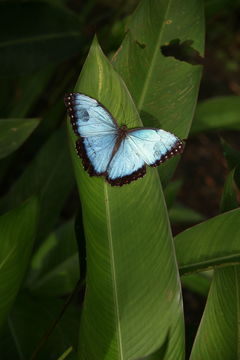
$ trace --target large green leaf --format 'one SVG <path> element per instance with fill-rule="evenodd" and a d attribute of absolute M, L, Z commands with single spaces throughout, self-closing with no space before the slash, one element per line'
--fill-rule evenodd
<path fill-rule="evenodd" d="M 227 210 L 231 210 L 238 207 L 237 194 L 237 189 L 234 178 L 236 168 L 232 169 L 234 170 L 231 170 L 226 179 L 224 186 L 223 192 L 220 203 L 220 208 L 221 212 L 224 212 L 227 208 Z"/>
<path fill-rule="evenodd" d="M 182 180 L 178 180 L 180 179 L 172 181 L 165 187 L 164 191 L 164 195 L 167 207 L 169 208 L 167 209 L 171 209 L 175 202 L 178 194 L 179 193 L 182 186 Z"/>
<path fill-rule="evenodd" d="M 43 360 L 56 360 L 60 355 L 63 352 L 71 346 L 74 349 L 72 353 L 76 352 L 77 337 L 79 324 L 80 310 L 75 304 L 71 304 L 67 309 L 60 321 L 59 315 L 65 304 L 65 300 L 61 299 L 44 299 L 31 296 L 27 293 L 21 292 L 17 298 L 13 308 L 9 316 L 7 325 L 3 330 L 0 337 L 0 356 L 1 360 L 21 360 L 30 359 L 34 352 L 35 356 L 34 359 Z M 55 328 L 53 330 L 53 323 L 58 320 Z M 47 335 L 50 328 L 52 330 L 50 336 Z M 43 336 L 45 340 L 42 342 Z"/>
<path fill-rule="evenodd" d="M 58 216 L 61 209 L 65 203 L 66 199 L 73 187 L 74 179 L 72 172 L 72 167 L 67 144 L 66 137 L 65 127 L 62 127 L 53 134 L 48 141 L 44 144 L 18 180 L 14 184 L 7 195 L 1 200 L 1 210 L 8 209 L 14 207 L 33 194 L 38 194 L 39 196 L 41 210 L 38 231 L 38 239 L 46 236 L 51 229 Z"/>
<path fill-rule="evenodd" d="M 178 1 L 168 0 L 142 0 L 131 18 L 126 36 L 113 61 L 114 66 L 124 79 L 136 104 L 143 122 L 145 126 L 161 127 L 172 132 L 181 137 L 186 138 L 190 128 L 197 97 L 201 73 L 201 67 L 191 65 L 185 62 L 179 61 L 172 57 L 165 57 L 159 48 L 177 38 L 183 41 L 192 39 L 194 48 L 202 53 L 204 41 L 204 22 L 202 0 L 182 0 Z M 164 185 L 167 183 L 176 165 L 176 158 L 158 168 Z"/>
<path fill-rule="evenodd" d="M 29 75 L 20 77 L 19 81 L 17 85 L 18 91 L 16 95 L 10 103 L 11 105 L 9 111 L 9 117 L 26 117 L 33 106 L 39 99 L 39 98 L 44 92 L 46 87 L 50 80 L 53 75 L 54 67 L 51 65 L 47 67 Z"/>
<path fill-rule="evenodd" d="M 235 130 L 240 130 L 240 123 L 239 119 L 240 115 L 240 107 L 239 96 L 222 96 L 208 99 L 198 104 L 195 115 L 192 128 L 191 129 L 191 134 L 195 134 L 199 132 L 205 131 L 222 130 L 226 129 Z"/>
<path fill-rule="evenodd" d="M 5 157 L 14 152 L 17 148 L 21 146 L 24 141 L 29 137 L 39 123 L 39 119 L 0 119 L 0 159 Z"/>
<path fill-rule="evenodd" d="M 75 151 L 76 138 L 69 124 L 72 156 L 83 209 L 83 217 L 87 246 L 87 269 L 86 292 L 80 328 L 79 359 L 91 360 L 138 359 L 154 352 L 168 342 L 166 359 L 182 359 L 184 355 L 183 344 L 183 328 L 181 298 L 177 268 L 173 251 L 172 240 L 164 199 L 156 169 L 149 169 L 144 178 L 123 187 L 112 187 L 101 178 L 90 178 L 82 167 L 81 161 Z M 95 39 L 75 89 L 96 98 L 110 111 L 120 124 L 125 123 L 129 126 L 139 126 L 140 120 L 134 105 L 124 84 L 105 57 Z"/>
<path fill-rule="evenodd" d="M 77 246 L 74 229 L 74 221 L 72 220 L 63 225 L 45 239 L 33 256 L 30 269 L 27 283 L 30 290 L 40 296 L 63 296 L 69 293 L 71 293 L 79 279 L 79 260 L 77 252 Z"/>
<path fill-rule="evenodd" d="M 219 215 L 186 230 L 182 232 L 175 237 L 175 245 L 179 268 L 181 274 L 203 270 L 210 267 L 219 266 L 240 262 L 240 245 L 239 241 L 240 233 L 240 229 L 239 225 L 240 219 L 240 208 Z"/>
<path fill-rule="evenodd" d="M 58 63 L 78 53 L 82 43 L 81 24 L 77 15 L 66 8 L 52 4 L 46 1 L 26 1 L 22 2 L 14 1 L 0 1 L 0 47 L 1 51 L 0 64 L 0 76 L 12 75 L 32 71 L 52 62 Z"/>
<path fill-rule="evenodd" d="M 5 214 L 0 217 L 0 245 L 1 249 L 0 254 L 0 326 L 3 323 L 14 301 L 24 276 L 28 264 L 36 233 L 38 216 L 38 204 L 36 198 L 33 198 L 23 204 L 19 207 Z"/>
<path fill-rule="evenodd" d="M 173 205 L 169 211 L 169 217 L 171 224 L 190 224 L 199 222 L 204 220 L 204 216 L 200 213 L 190 208 L 178 203 L 177 203 Z"/>
<path fill-rule="evenodd" d="M 240 328 L 239 317 L 240 295 L 240 265 L 215 270 L 211 287 L 204 312 L 195 340 L 191 355 L 191 360 L 205 359 L 209 360 L 222 359 L 239 359 L 239 344 Z M 221 210 L 226 211 L 236 207 L 236 196 L 233 179 L 234 171 L 231 171 L 225 183 L 221 204 Z M 233 245 L 234 239 L 239 241 L 239 231 L 231 224 L 224 222 L 226 226 L 219 229 L 222 233 L 222 240 L 226 242 L 229 248 L 233 249 Z M 238 218 L 238 229 L 239 227 L 239 216 Z M 227 256 L 227 252 L 225 252 L 225 257 Z M 240 211 L 239 207 L 236 211 Z"/>
<path fill-rule="evenodd" d="M 188 274 L 181 277 L 181 282 L 184 287 L 203 296 L 207 296 L 210 287 L 212 276 L 208 273 L 210 272 L 201 272 L 203 273 L 192 274 Z"/>
<path fill-rule="evenodd" d="M 240 164 L 240 151 L 222 139 L 221 140 L 223 141 L 221 141 L 224 154 L 225 157 L 228 165 L 228 168 L 232 170 L 232 169 L 236 167 L 236 170 L 240 170 L 238 168 Z M 235 179 L 239 185 L 240 188 L 240 176 L 239 171 L 236 171 L 235 174 Z"/>
<path fill-rule="evenodd" d="M 203 315 L 198 333 L 196 337 L 190 359 L 193 360 L 220 360 L 224 359 L 233 360 L 239 359 L 239 342 L 240 326 L 239 322 L 240 286 L 240 271 L 239 266 L 234 266 L 222 269 L 218 269 L 215 273 L 210 290 L 206 307 Z"/>

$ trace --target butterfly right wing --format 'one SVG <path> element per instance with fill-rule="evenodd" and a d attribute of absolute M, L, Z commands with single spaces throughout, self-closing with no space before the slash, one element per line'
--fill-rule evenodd
<path fill-rule="evenodd" d="M 154 167 L 159 165 L 170 158 L 178 154 L 182 153 L 184 146 L 183 141 L 173 134 L 167 131 L 160 129 L 156 129 L 141 128 L 137 129 L 131 129 L 128 134 L 128 137 L 130 140 L 133 148 L 138 152 L 147 165 Z"/>
<path fill-rule="evenodd" d="M 86 95 L 78 93 L 71 93 L 65 96 L 64 101 L 68 111 L 74 132 L 80 137 L 76 143 L 76 147 L 78 154 L 82 159 L 84 168 L 90 175 L 94 176 L 104 175 L 112 155 L 116 140 L 118 131 L 118 125 L 109 112 L 96 100 Z"/>
<path fill-rule="evenodd" d="M 122 141 L 116 153 L 111 161 L 107 170 L 108 174 L 106 178 L 110 184 L 120 186 L 144 176 L 146 172 L 146 164 L 153 167 L 157 166 L 173 156 L 182 152 L 183 148 L 183 142 L 175 135 L 160 129 L 154 129 L 138 128 L 129 130 L 126 137 Z"/>
<path fill-rule="evenodd" d="M 107 169 L 107 173 L 106 180 L 112 185 L 117 186 L 121 186 L 129 183 L 142 177 L 146 174 L 146 169 L 145 162 L 137 151 L 133 148 L 131 143 L 127 137 L 122 140 L 120 145 L 117 151 L 113 157 Z"/>

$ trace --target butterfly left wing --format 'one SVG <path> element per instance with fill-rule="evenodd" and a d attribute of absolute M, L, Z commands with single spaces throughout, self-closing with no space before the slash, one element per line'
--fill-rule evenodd
<path fill-rule="evenodd" d="M 84 169 L 88 172 L 90 176 L 97 176 L 106 175 L 106 171 L 111 158 L 112 153 L 115 145 L 116 139 L 116 135 L 110 134 L 111 135 L 95 136 L 87 137 L 83 138 L 79 138 L 76 143 L 76 147 L 78 154 L 82 159 Z"/>
<path fill-rule="evenodd" d="M 78 154 L 82 159 L 84 168 L 91 176 L 96 175 L 94 176 L 104 175 L 111 157 L 116 140 L 118 131 L 118 125 L 110 113 L 95 99 L 83 94 L 77 93 L 70 93 L 65 96 L 64 101 L 67 108 L 74 132 L 79 136 L 79 138 L 76 143 L 76 147 Z"/>
<path fill-rule="evenodd" d="M 118 131 L 118 126 L 115 120 L 105 107 L 95 99 L 94 99 L 84 94 L 76 93 L 69 93 L 64 98 L 64 102 L 67 108 L 68 113 L 71 120 L 72 126 L 75 133 L 79 136 L 83 137 L 105 135 L 114 134 Z"/>
<path fill-rule="evenodd" d="M 182 153 L 184 146 L 183 142 L 178 137 L 171 133 L 160 129 L 153 129 L 140 128 L 129 130 L 128 137 L 131 142 L 132 146 L 140 155 L 145 162 L 147 164 L 152 167 L 156 167 L 168 159 L 178 154 Z"/>

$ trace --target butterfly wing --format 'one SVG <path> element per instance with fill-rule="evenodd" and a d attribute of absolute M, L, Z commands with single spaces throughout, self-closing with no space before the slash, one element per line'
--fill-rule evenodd
<path fill-rule="evenodd" d="M 172 134 L 163 130 L 155 129 L 148 129 L 140 128 L 138 129 L 133 129 L 129 130 L 125 139 L 121 143 L 116 153 L 111 161 L 107 170 L 107 181 L 112 185 L 122 186 L 124 184 L 129 183 L 145 175 L 146 171 L 146 164 L 154 167 L 165 161 L 175 155 L 182 152 L 183 148 L 183 143 L 179 138 Z"/>
<path fill-rule="evenodd" d="M 129 130 L 128 137 L 131 142 L 132 147 L 135 149 L 145 162 L 147 164 L 153 167 L 157 166 L 163 162 L 177 154 L 182 153 L 184 146 L 182 141 L 177 137 L 171 133 L 160 129 L 149 129 L 142 128 L 138 129 L 133 129 Z"/>
<path fill-rule="evenodd" d="M 82 159 L 84 168 L 92 176 L 96 176 L 105 175 L 109 163 L 111 159 L 112 154 L 116 141 L 117 136 L 113 134 L 109 134 L 111 135 L 93 136 L 83 138 L 79 138 L 76 143 L 76 147 L 78 154 Z"/>
<path fill-rule="evenodd" d="M 132 145 L 131 140 L 127 137 L 122 140 L 117 151 L 113 157 L 107 169 L 107 173 L 106 180 L 112 185 L 121 186 L 139 178 L 144 176 L 146 172 L 146 168 L 144 160 L 141 156 Z"/>
<path fill-rule="evenodd" d="M 75 144 L 79 155 L 82 159 L 85 170 L 87 170 L 90 175 L 95 175 L 97 176 L 105 174 L 114 148 L 118 132 L 118 125 L 109 112 L 96 100 L 86 95 L 78 93 L 72 93 L 65 96 L 64 100 L 69 114 L 74 131 L 80 137 Z"/>
<path fill-rule="evenodd" d="M 83 137 L 105 135 L 114 134 L 118 131 L 118 126 L 116 122 L 109 112 L 97 100 L 90 97 L 86 95 L 78 93 L 71 93 L 65 96 L 64 101 L 74 130 L 77 135 Z"/>

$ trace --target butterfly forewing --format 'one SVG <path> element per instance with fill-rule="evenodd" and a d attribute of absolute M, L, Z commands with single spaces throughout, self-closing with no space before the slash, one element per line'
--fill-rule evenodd
<path fill-rule="evenodd" d="M 85 95 L 77 93 L 72 93 L 65 96 L 64 100 L 70 117 L 73 128 L 76 134 L 82 137 L 95 136 L 103 135 L 116 134 L 118 129 L 117 125 L 109 112 L 105 109 L 94 99 Z"/>
<path fill-rule="evenodd" d="M 183 144 L 181 140 L 177 137 L 169 132 L 159 129 L 143 129 L 131 130 L 129 132 L 128 137 L 132 143 L 132 147 L 136 150 L 148 166 L 156 166 L 178 153 L 181 153 L 183 148 Z"/>

